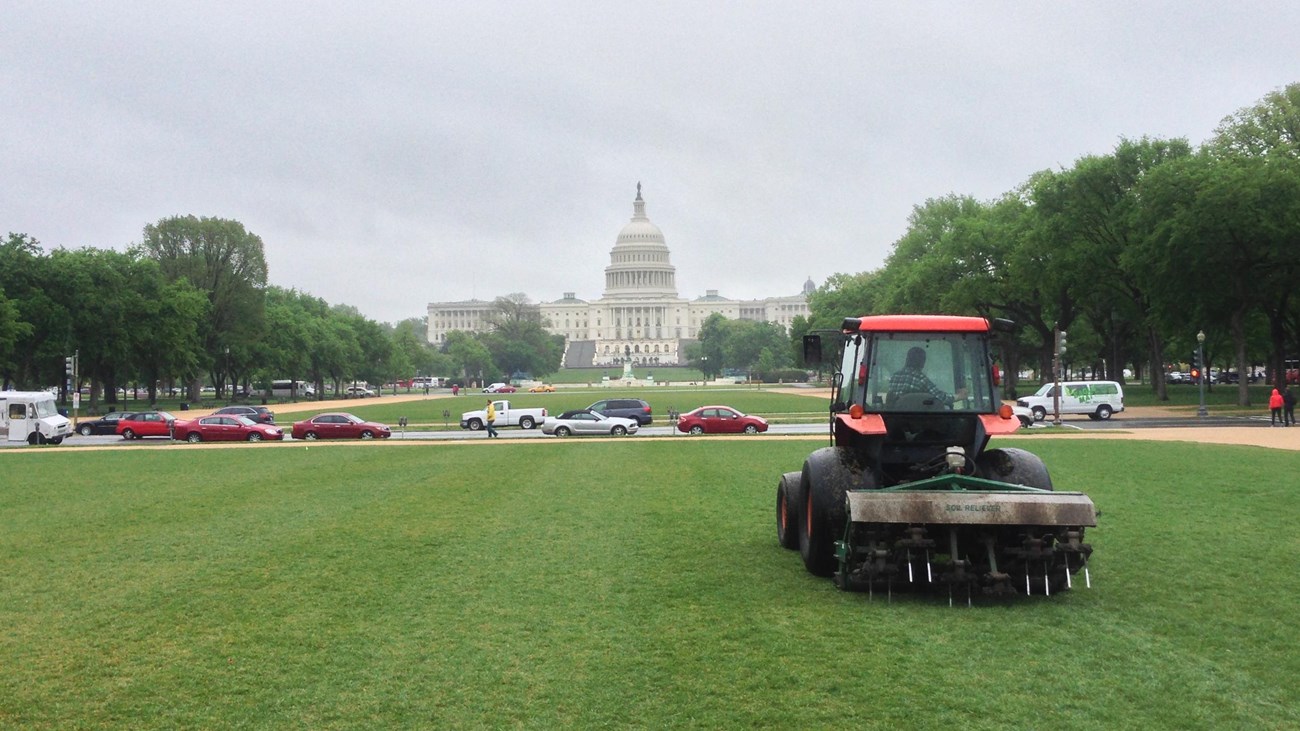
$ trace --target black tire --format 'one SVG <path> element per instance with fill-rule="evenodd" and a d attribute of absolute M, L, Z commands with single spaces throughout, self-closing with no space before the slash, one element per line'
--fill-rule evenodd
<path fill-rule="evenodd" d="M 571 432 L 569 428 L 564 426 L 560 426 L 555 429 L 555 435 L 559 437 L 565 437 L 569 436 Z"/>
<path fill-rule="evenodd" d="M 1105 421 L 1110 419 L 1113 412 L 1110 406 L 1106 404 L 1102 404 L 1097 409 L 1095 414 L 1097 419 Z"/>
<path fill-rule="evenodd" d="M 1023 427 L 1027 428 L 1031 426 L 1033 422 L 1032 418 L 1030 417 L 1019 416 L 1018 419 Z"/>
<path fill-rule="evenodd" d="M 520 418 L 519 425 L 522 429 L 526 430 L 530 430 L 534 428 L 535 422 L 533 418 L 529 416 L 525 416 Z"/>
<path fill-rule="evenodd" d="M 755 434 L 759 431 L 756 426 L 751 424 L 745 426 L 744 430 L 743 430 L 745 434 Z"/>
<path fill-rule="evenodd" d="M 1022 449 L 1012 448 L 988 449 L 977 459 L 977 473 L 987 479 L 1013 484 L 1022 485 L 1047 490 L 1053 490 L 1051 478 L 1042 460 L 1037 455 Z"/>
<path fill-rule="evenodd" d="M 129 440 L 135 438 L 135 433 L 129 428 L 124 430 L 122 434 L 125 440 Z"/>
<path fill-rule="evenodd" d="M 78 433 L 83 436 L 91 436 L 93 433 L 93 428 L 88 424 L 82 424 L 78 429 Z"/>
<path fill-rule="evenodd" d="M 257 432 L 250 432 L 247 436 L 247 441 L 252 442 L 259 442 L 263 439 L 261 433 Z"/>
<path fill-rule="evenodd" d="M 800 494 L 799 547 L 806 569 L 816 576 L 831 576 L 839 566 L 833 550 L 835 541 L 843 537 L 847 518 L 845 504 L 846 494 L 849 489 L 876 489 L 878 485 L 873 475 L 858 464 L 849 450 L 836 447 L 827 447 L 814 451 L 805 462 L 800 477 Z"/>
<path fill-rule="evenodd" d="M 49 443 L 57 446 L 63 443 L 64 437 L 60 436 L 59 437 L 55 437 L 49 440 Z"/>
<path fill-rule="evenodd" d="M 699 435 L 704 433 L 704 430 L 702 426 L 697 424 L 690 428 L 689 433 L 693 435 Z"/>
<path fill-rule="evenodd" d="M 627 428 L 621 425 L 617 425 L 611 428 L 611 435 L 616 436 L 623 436 L 627 434 Z"/>
<path fill-rule="evenodd" d="M 304 434 L 303 438 L 306 440 L 310 440 L 313 441 L 318 439 L 318 434 L 313 431 L 309 431 Z"/>
<path fill-rule="evenodd" d="M 1033 419 L 1040 422 L 1044 420 L 1046 416 L 1046 412 L 1044 408 L 1040 406 L 1032 407 Z"/>
<path fill-rule="evenodd" d="M 359 438 L 363 440 L 369 440 L 374 438 L 373 432 L 369 430 L 364 430 L 359 434 Z"/>
<path fill-rule="evenodd" d="M 186 435 L 186 441 L 190 443 L 198 443 L 202 441 L 202 436 L 197 432 L 191 432 Z"/>
<path fill-rule="evenodd" d="M 478 431 L 483 429 L 484 424 L 481 420 L 477 419 L 471 419 L 468 423 L 468 428 L 472 431 Z"/>
<path fill-rule="evenodd" d="M 800 520 L 799 513 L 799 494 L 800 472 L 790 472 L 782 475 L 778 483 L 776 511 L 777 536 L 779 545 L 786 549 L 795 550 L 799 549 L 799 537 L 798 524 Z"/>

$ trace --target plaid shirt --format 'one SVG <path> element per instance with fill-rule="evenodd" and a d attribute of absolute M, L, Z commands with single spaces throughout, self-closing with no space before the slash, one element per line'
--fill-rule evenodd
<path fill-rule="evenodd" d="M 904 367 L 892 375 L 889 382 L 889 396 L 891 400 L 903 394 L 910 393 L 928 393 L 945 405 L 950 406 L 954 403 L 954 397 L 941 389 L 936 385 L 919 369 Z"/>

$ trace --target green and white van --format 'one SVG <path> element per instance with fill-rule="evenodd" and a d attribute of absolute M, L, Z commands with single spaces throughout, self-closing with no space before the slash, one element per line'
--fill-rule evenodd
<path fill-rule="evenodd" d="M 1123 390 L 1119 383 L 1112 381 L 1062 381 L 1060 384 L 1062 391 L 1059 405 L 1061 414 L 1085 414 L 1095 420 L 1107 420 L 1114 414 L 1124 411 Z M 1016 403 L 1031 410 L 1036 421 L 1041 421 L 1049 414 L 1054 414 L 1054 405 L 1055 383 L 1048 383 L 1043 385 L 1035 394 L 1018 399 Z"/>

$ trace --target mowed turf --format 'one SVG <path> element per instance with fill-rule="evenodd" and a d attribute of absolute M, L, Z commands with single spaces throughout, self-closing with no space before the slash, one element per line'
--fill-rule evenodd
<path fill-rule="evenodd" d="M 0 456 L 0 712 L 2 728 L 1034 728 L 1300 728 L 1300 661 L 1296 652 L 1299 456 L 1264 449 L 1113 441 L 1013 440 L 1044 456 L 1060 489 L 1085 489 L 1102 510 L 1089 591 L 949 608 L 946 595 L 868 599 L 806 574 L 797 555 L 776 545 L 772 503 L 779 473 L 797 468 L 817 442 L 752 438 L 723 441 L 631 439 L 536 443 L 321 445 L 222 449 L 34 450 Z"/>

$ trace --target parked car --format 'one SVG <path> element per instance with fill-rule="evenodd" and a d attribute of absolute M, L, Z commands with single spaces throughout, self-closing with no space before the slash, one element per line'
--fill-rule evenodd
<path fill-rule="evenodd" d="M 652 408 L 646 401 L 639 399 L 617 398 L 598 401 L 590 405 L 588 409 L 608 416 L 612 416 L 635 419 L 640 425 L 645 426 L 652 423 Z"/>
<path fill-rule="evenodd" d="M 620 436 L 637 433 L 640 424 L 634 419 L 607 416 L 587 409 L 565 411 L 557 417 L 547 418 L 542 427 L 543 433 L 562 437 L 573 435 L 605 435 Z"/>
<path fill-rule="evenodd" d="M 129 416 L 131 412 L 111 412 L 93 420 L 84 421 L 77 425 L 76 432 L 83 436 L 117 434 L 117 425 L 122 418 Z"/>
<path fill-rule="evenodd" d="M 533 387 L 528 390 L 532 393 L 544 393 L 555 392 L 555 386 L 548 384 L 542 384 Z"/>
<path fill-rule="evenodd" d="M 387 438 L 391 436 L 391 430 L 387 425 L 363 420 L 349 413 L 336 412 L 320 414 L 312 418 L 294 423 L 291 432 L 293 438 L 310 440 L 321 439 L 358 439 Z"/>
<path fill-rule="evenodd" d="M 1177 371 L 1172 371 L 1167 374 L 1165 379 L 1167 384 L 1177 384 L 1192 383 L 1192 376 L 1188 373 Z"/>
<path fill-rule="evenodd" d="M 483 389 L 483 393 L 512 393 L 517 391 L 516 387 L 505 383 L 493 383 Z"/>
<path fill-rule="evenodd" d="M 747 415 L 727 406 L 713 405 L 701 407 L 680 416 L 677 425 L 679 431 L 692 434 L 713 433 L 742 433 L 751 434 L 768 431 L 768 422 L 761 417 Z"/>
<path fill-rule="evenodd" d="M 176 421 L 174 425 L 174 437 L 194 443 L 204 441 L 241 441 L 282 440 L 284 436 L 281 429 L 273 425 L 255 421 L 245 416 L 215 414 L 187 421 Z"/>
<path fill-rule="evenodd" d="M 242 416 L 259 423 L 268 424 L 275 424 L 275 416 L 273 412 L 265 406 L 228 406 L 215 411 L 214 415 Z"/>
<path fill-rule="evenodd" d="M 1018 405 L 1012 405 L 1013 414 L 1020 422 L 1023 427 L 1029 427 L 1036 421 L 1034 412 L 1027 407 Z"/>
<path fill-rule="evenodd" d="M 344 393 L 344 398 L 367 398 L 376 396 L 375 392 L 365 387 L 357 386 L 351 386 L 346 389 Z"/>
<path fill-rule="evenodd" d="M 116 428 L 116 433 L 127 439 L 138 439 L 146 437 L 171 437 L 175 417 L 167 411 L 154 411 L 152 412 L 140 412 L 129 414 L 120 419 Z"/>

